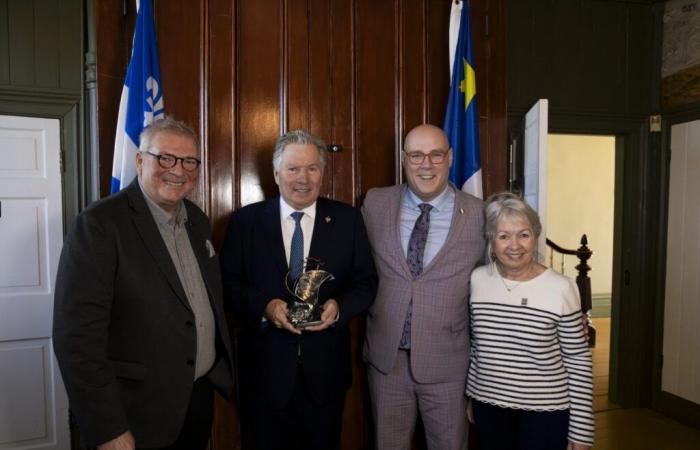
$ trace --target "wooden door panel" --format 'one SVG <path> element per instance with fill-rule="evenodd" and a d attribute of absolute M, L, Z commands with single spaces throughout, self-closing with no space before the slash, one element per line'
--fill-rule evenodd
<path fill-rule="evenodd" d="M 209 31 L 206 78 L 207 88 L 207 105 L 205 122 L 207 126 L 206 140 L 203 147 L 208 175 L 209 215 L 212 222 L 214 245 L 218 248 L 221 244 L 228 218 L 236 203 L 240 190 L 237 180 L 238 165 L 234 158 L 234 149 L 236 145 L 235 123 L 236 111 L 232 106 L 237 98 L 235 87 L 236 80 L 235 59 L 235 37 L 233 32 L 235 24 L 234 5 L 231 0 L 211 0 L 208 7 L 206 23 Z"/>
<path fill-rule="evenodd" d="M 331 196 L 336 199 L 351 204 L 356 204 L 356 188 L 355 177 L 357 160 L 355 154 L 356 149 L 353 132 L 355 123 L 354 116 L 354 100 L 352 95 L 355 77 L 354 72 L 354 57 L 353 0 L 330 0 L 329 5 L 327 38 L 330 43 L 329 66 L 329 71 L 332 75 L 332 82 L 329 88 L 329 108 L 332 113 L 328 125 L 327 140 L 331 143 L 343 146 L 343 151 L 335 154 L 329 155 L 332 162 L 327 172 L 331 175 L 332 185 Z M 324 0 L 314 0 L 318 2 Z"/>
<path fill-rule="evenodd" d="M 165 114 L 188 123 L 198 131 L 201 141 L 208 125 L 203 121 L 205 114 L 202 108 L 207 86 L 203 77 L 204 51 L 203 13 L 205 0 L 170 0 L 154 2 L 154 13 L 158 38 L 161 74 Z M 189 198 L 205 210 L 208 202 L 208 173 L 205 166 L 196 188 Z"/>
<path fill-rule="evenodd" d="M 271 163 L 274 144 L 282 129 L 280 114 L 282 108 L 280 90 L 283 67 L 280 48 L 283 36 L 283 28 L 280 23 L 283 11 L 281 1 L 239 0 L 236 21 L 239 40 L 237 48 L 238 60 L 236 68 L 238 81 L 236 88 L 238 99 L 237 106 L 238 145 L 233 151 L 238 160 L 239 170 L 237 181 L 240 191 L 239 205 L 243 206 L 276 195 L 277 187 L 274 181 Z"/>
<path fill-rule="evenodd" d="M 397 95 L 396 91 L 397 55 L 395 47 L 396 19 L 396 2 L 368 0 L 355 0 L 355 68 L 356 80 L 353 94 L 355 102 L 355 126 L 357 169 L 356 182 L 359 196 L 363 197 L 369 188 L 393 184 L 398 178 L 398 167 L 396 157 L 399 147 L 400 137 L 397 127 Z"/>

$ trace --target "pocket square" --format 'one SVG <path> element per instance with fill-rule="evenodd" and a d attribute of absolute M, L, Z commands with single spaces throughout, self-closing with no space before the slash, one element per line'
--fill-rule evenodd
<path fill-rule="evenodd" d="M 216 256 L 216 252 L 210 240 L 206 240 L 205 244 L 208 251 L 209 257 L 211 258 L 215 256 Z"/>

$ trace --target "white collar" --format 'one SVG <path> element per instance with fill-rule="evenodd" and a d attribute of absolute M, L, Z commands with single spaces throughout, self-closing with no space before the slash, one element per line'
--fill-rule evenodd
<path fill-rule="evenodd" d="M 283 220 L 290 216 L 293 212 L 297 211 L 285 201 L 283 197 L 280 196 L 280 215 Z M 317 202 L 315 201 L 310 205 L 300 211 L 309 216 L 313 220 L 315 220 L 316 210 L 316 206 Z"/>

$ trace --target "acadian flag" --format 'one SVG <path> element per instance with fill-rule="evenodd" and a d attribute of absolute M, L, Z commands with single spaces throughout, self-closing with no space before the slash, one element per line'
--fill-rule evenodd
<path fill-rule="evenodd" d="M 473 65 L 470 14 L 469 6 L 466 0 L 452 4 L 450 27 L 451 83 L 444 128 L 453 152 L 453 162 L 450 170 L 449 179 L 462 190 L 478 197 L 483 198 L 479 143 L 479 133 L 478 114 L 476 102 L 476 83 Z M 456 47 L 453 40 L 456 36 Z"/>
<path fill-rule="evenodd" d="M 141 0 L 137 16 L 133 42 L 132 56 L 129 64 L 121 98 L 116 133 L 112 174 L 111 193 L 115 193 L 124 188 L 132 181 L 136 174 L 135 165 L 135 154 L 138 149 L 140 132 L 154 121 L 164 117 L 163 98 L 160 86 L 161 82 L 158 52 L 153 15 L 152 0 Z"/>

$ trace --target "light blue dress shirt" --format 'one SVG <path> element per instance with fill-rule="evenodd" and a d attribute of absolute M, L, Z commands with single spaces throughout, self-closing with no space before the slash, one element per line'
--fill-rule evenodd
<path fill-rule="evenodd" d="M 429 202 L 424 202 L 407 187 L 402 201 L 400 215 L 400 234 L 404 255 L 407 255 L 408 243 L 416 221 L 421 212 L 418 205 L 422 203 L 428 203 L 434 207 L 430 213 L 430 223 L 426 245 L 423 258 L 423 267 L 427 266 L 437 254 L 444 244 L 447 238 L 453 217 L 455 201 L 455 192 L 449 184 L 444 191 Z"/>

